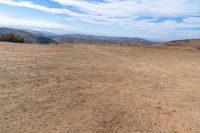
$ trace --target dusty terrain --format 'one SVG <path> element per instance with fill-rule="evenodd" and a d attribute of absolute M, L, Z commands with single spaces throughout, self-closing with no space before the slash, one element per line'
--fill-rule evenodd
<path fill-rule="evenodd" d="M 179 47 L 185 48 L 189 48 L 196 49 L 200 50 L 200 39 L 191 39 L 187 40 L 181 40 L 173 41 L 165 43 L 165 45 L 172 47 L 178 47 L 181 48 Z"/>
<path fill-rule="evenodd" d="M 200 133 L 200 51 L 196 50 L 187 50 L 157 47 L 137 46 L 111 46 L 89 45 L 46 46 L 17 44 L 12 44 L 0 43 L 0 133 L 19 133 L 23 132 L 44 133 L 54 132 L 65 133 L 144 133 Z"/>

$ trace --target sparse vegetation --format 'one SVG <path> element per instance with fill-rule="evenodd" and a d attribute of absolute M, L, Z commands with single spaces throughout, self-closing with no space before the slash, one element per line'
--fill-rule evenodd
<path fill-rule="evenodd" d="M 5 35 L 0 35 L 0 41 L 10 42 L 23 43 L 25 42 L 24 38 L 19 36 L 17 36 L 13 34 L 3 34 Z"/>

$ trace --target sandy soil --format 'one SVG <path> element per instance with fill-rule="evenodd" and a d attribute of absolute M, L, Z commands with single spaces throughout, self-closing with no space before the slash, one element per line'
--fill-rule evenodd
<path fill-rule="evenodd" d="M 44 46 L 0 43 L 0 133 L 19 133 L 23 132 L 44 133 L 56 132 L 63 133 L 152 133 L 200 133 L 200 51 L 194 51 L 174 49 L 170 48 L 137 46 L 104 46 L 92 45 Z"/>
<path fill-rule="evenodd" d="M 175 47 L 177 47 L 181 48 L 179 47 L 186 48 L 195 49 L 200 50 L 200 39 L 192 39 L 190 40 L 179 40 L 165 43 L 165 45 L 169 46 L 172 47 L 170 46 Z"/>

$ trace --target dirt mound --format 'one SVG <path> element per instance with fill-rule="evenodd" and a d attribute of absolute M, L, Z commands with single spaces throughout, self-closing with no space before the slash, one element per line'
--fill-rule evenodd
<path fill-rule="evenodd" d="M 181 40 L 168 42 L 164 45 L 169 46 L 184 47 L 190 47 L 196 49 L 200 49 L 200 39 L 194 39 L 192 40 Z"/>

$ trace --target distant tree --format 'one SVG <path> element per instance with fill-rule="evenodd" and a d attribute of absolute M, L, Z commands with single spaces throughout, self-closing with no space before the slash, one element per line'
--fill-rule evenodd
<path fill-rule="evenodd" d="M 24 38 L 19 36 L 17 36 L 13 34 L 3 34 L 5 35 L 0 35 L 0 41 L 10 42 L 23 43 L 25 42 Z"/>
<path fill-rule="evenodd" d="M 185 43 L 189 43 L 189 40 L 185 40 Z"/>

